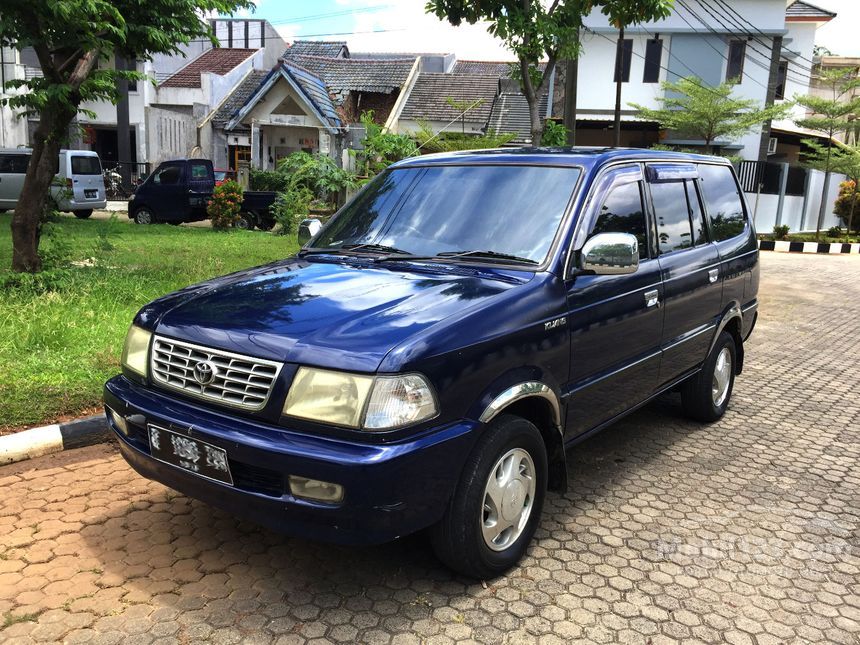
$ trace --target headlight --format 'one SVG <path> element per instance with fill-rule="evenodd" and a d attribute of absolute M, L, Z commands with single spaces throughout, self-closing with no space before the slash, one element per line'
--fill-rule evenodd
<path fill-rule="evenodd" d="M 132 325 L 127 334 L 122 354 L 121 363 L 124 367 L 137 374 L 145 378 L 148 373 L 148 358 L 150 341 L 152 333 L 134 325 Z"/>
<path fill-rule="evenodd" d="M 419 422 L 435 416 L 438 412 L 433 392 L 424 378 L 416 374 L 376 377 L 351 374 L 305 367 L 300 367 L 287 396 L 283 411 L 284 415 L 343 426 L 377 431 L 391 429 Z"/>

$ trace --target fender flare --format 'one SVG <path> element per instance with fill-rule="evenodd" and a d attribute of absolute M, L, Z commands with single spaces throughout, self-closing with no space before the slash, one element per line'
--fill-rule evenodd
<path fill-rule="evenodd" d="M 710 355 L 720 335 L 733 320 L 737 319 L 740 324 L 740 332 L 739 336 L 740 340 L 736 347 L 737 357 L 737 361 L 736 374 L 740 374 L 743 367 L 743 314 L 739 304 L 737 302 L 733 302 L 729 309 L 725 312 L 717 325 L 714 333 L 706 356 Z"/>

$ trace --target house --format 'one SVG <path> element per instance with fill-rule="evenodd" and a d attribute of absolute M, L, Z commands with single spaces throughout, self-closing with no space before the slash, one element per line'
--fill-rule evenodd
<path fill-rule="evenodd" d="M 488 120 L 499 89 L 499 78 L 495 76 L 463 75 L 428 73 L 419 73 L 415 82 L 397 118 L 397 131 L 401 133 L 414 133 L 423 126 L 427 126 L 435 133 L 446 131 L 474 134 L 482 134 L 486 132 Z"/>

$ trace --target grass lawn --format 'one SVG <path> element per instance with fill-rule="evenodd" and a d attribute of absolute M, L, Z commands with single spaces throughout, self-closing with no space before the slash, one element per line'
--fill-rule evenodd
<path fill-rule="evenodd" d="M 11 262 L 10 214 L 0 214 L 0 433 L 90 411 L 100 405 L 103 382 L 119 371 L 119 359 L 125 334 L 136 311 L 150 300 L 191 283 L 285 257 L 297 251 L 295 236 L 282 237 L 260 232 L 231 231 L 226 233 L 204 228 L 165 225 L 139 226 L 127 222 L 124 217 L 116 221 L 77 220 L 67 215 L 49 226 L 52 232 L 41 244 L 45 253 L 57 266 L 73 262 L 71 268 L 48 273 L 49 278 L 19 282 L 9 269 Z"/>

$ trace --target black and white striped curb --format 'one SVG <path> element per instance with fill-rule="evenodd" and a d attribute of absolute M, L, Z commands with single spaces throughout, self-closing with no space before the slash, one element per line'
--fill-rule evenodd
<path fill-rule="evenodd" d="M 765 251 L 793 252 L 800 253 L 841 254 L 860 254 L 860 243 L 830 243 L 759 240 L 759 249 Z"/>
<path fill-rule="evenodd" d="M 0 465 L 21 461 L 39 456 L 103 442 L 110 438 L 110 433 L 104 413 L 64 423 L 56 424 L 30 429 L 0 437 Z"/>

